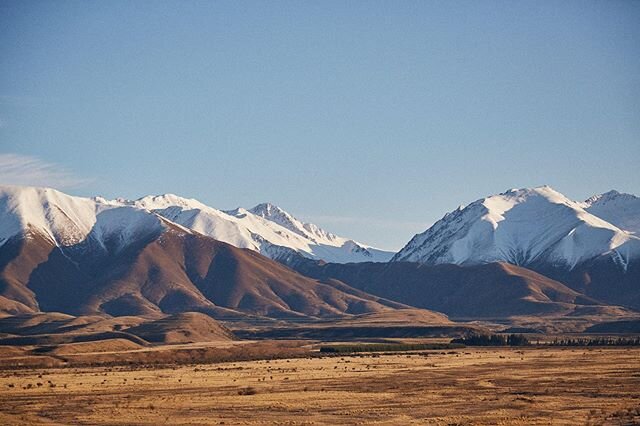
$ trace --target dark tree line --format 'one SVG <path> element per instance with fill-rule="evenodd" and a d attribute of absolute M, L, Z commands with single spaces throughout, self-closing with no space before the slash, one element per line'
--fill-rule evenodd
<path fill-rule="evenodd" d="M 459 338 L 453 339 L 450 343 L 458 343 L 470 346 L 524 346 L 530 344 L 529 340 L 521 334 L 498 335 L 498 334 L 487 335 L 481 334 L 474 334 Z"/>
<path fill-rule="evenodd" d="M 537 342 L 536 345 L 553 346 L 640 346 L 640 337 L 635 336 L 633 337 L 599 337 L 577 338 L 556 338 L 552 341 L 544 342 Z M 490 335 L 484 334 L 473 334 L 460 338 L 453 339 L 451 343 L 463 344 L 467 346 L 524 346 L 532 344 L 526 337 L 521 334 L 508 334 L 510 335 L 494 334 Z"/>
<path fill-rule="evenodd" d="M 640 337 L 620 337 L 616 338 L 608 337 L 596 337 L 592 338 L 569 338 L 559 339 L 557 338 L 548 344 L 552 346 L 640 346 Z"/>

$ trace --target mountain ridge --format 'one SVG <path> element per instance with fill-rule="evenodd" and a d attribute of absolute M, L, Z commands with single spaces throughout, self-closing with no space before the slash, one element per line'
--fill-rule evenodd
<path fill-rule="evenodd" d="M 123 236 L 126 230 L 117 227 L 128 225 L 132 233 L 138 225 L 136 219 L 150 220 L 141 210 L 151 212 L 180 226 L 241 248 L 249 248 L 275 260 L 296 253 L 309 258 L 342 263 L 362 261 L 387 261 L 394 253 L 375 248 L 328 232 L 316 225 L 302 222 L 283 210 L 269 203 L 260 204 L 253 208 L 258 214 L 242 208 L 226 211 L 216 209 L 196 200 L 169 194 L 142 197 L 136 200 L 117 199 L 109 200 L 99 196 L 91 198 L 71 196 L 51 188 L 0 185 L 0 213 L 4 219 L 0 223 L 0 245 L 13 235 L 21 232 L 25 227 L 32 226 L 42 231 L 60 246 L 71 245 L 83 239 L 93 230 L 96 243 L 102 244 L 102 236 L 119 233 Z M 286 218 L 290 221 L 289 226 L 278 218 L 256 210 L 261 206 L 268 206 L 279 211 L 279 218 Z M 95 228 L 98 215 L 102 215 L 101 229 Z M 123 215 L 130 215 L 129 220 Z"/>
<path fill-rule="evenodd" d="M 193 199 L 187 199 L 171 194 L 148 196 L 132 201 L 126 201 L 125 204 L 150 210 L 168 219 L 206 235 L 241 248 L 249 248 L 276 260 L 293 252 L 309 258 L 340 263 L 363 261 L 385 261 L 390 259 L 393 253 L 372 247 L 347 238 L 337 236 L 313 224 L 302 222 L 284 210 L 270 203 L 259 204 L 251 209 L 237 208 L 233 210 L 219 210 Z"/>

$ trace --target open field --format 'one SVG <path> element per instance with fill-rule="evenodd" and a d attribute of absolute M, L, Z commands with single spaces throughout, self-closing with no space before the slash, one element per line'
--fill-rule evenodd
<path fill-rule="evenodd" d="M 640 348 L 464 348 L 451 351 L 385 355 L 366 354 L 162 367 L 106 367 L 8 370 L 0 371 L 0 424 L 36 423 L 59 424 L 348 424 L 564 424 L 637 424 L 640 420 Z"/>

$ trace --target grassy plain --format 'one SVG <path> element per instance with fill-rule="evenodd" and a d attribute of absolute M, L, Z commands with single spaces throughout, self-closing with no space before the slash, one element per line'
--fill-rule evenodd
<path fill-rule="evenodd" d="M 465 425 L 478 424 L 533 425 L 640 424 L 640 348 L 473 348 L 406 354 L 364 354 L 166 366 L 118 366 L 6 369 L 0 372 L 0 425 L 44 424 L 167 425 L 225 424 L 230 425 L 374 424 L 395 425 L 412 424 Z"/>

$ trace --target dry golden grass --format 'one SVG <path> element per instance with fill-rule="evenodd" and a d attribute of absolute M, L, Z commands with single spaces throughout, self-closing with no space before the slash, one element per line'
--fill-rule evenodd
<path fill-rule="evenodd" d="M 559 348 L 495 349 L 467 348 L 446 353 L 348 356 L 272 360 L 157 368 L 102 367 L 37 370 L 33 369 L 0 372 L 0 423 L 5 425 L 34 423 L 127 425 L 134 424 L 380 424 L 391 425 L 414 424 L 508 424 L 537 425 L 632 424 L 640 422 L 640 349 L 614 348 L 605 349 Z"/>

